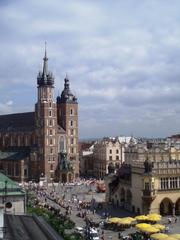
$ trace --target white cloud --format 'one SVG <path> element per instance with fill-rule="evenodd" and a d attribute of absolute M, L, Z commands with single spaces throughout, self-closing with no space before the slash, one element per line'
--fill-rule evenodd
<path fill-rule="evenodd" d="M 0 80 L 1 84 L 0 113 L 33 110 L 36 99 L 36 78 L 39 68 L 42 64 L 42 60 L 44 52 L 44 41 L 47 40 L 48 44 L 49 67 L 55 74 L 56 92 L 63 89 L 63 79 L 67 71 L 70 77 L 71 87 L 79 99 L 80 119 L 79 123 L 81 136 L 103 135 L 120 135 L 119 130 L 128 134 L 135 131 L 138 135 L 165 136 L 180 130 L 179 122 L 177 120 L 180 116 L 179 112 L 180 92 L 180 31 L 179 10 L 180 4 L 178 0 L 174 0 L 173 4 L 167 1 L 138 1 L 134 0 L 120 1 L 92 1 L 72 0 L 66 1 L 58 0 L 52 1 L 23 1 L 16 0 L 0 6 L 0 26 L 1 30 L 0 47 L 1 54 L 0 63 Z M 12 103 L 9 99 L 13 99 Z"/>

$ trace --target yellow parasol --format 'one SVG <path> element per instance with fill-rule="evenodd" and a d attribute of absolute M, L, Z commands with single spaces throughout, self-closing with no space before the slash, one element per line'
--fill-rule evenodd
<path fill-rule="evenodd" d="M 180 240 L 180 234 L 173 234 L 169 235 L 169 236 L 177 239 Z"/>
<path fill-rule="evenodd" d="M 148 217 L 144 215 L 138 215 L 140 216 L 136 216 L 135 219 L 139 221 L 143 221 L 148 219 Z"/>
<path fill-rule="evenodd" d="M 164 240 L 178 240 L 176 238 L 169 236 L 166 237 L 161 239 Z"/>
<path fill-rule="evenodd" d="M 160 230 L 164 230 L 165 228 L 165 226 L 161 224 L 156 224 L 152 225 L 152 226 Z"/>
<path fill-rule="evenodd" d="M 108 223 L 118 223 L 119 222 L 121 218 L 115 217 L 111 218 L 109 218 L 108 221 Z"/>
<path fill-rule="evenodd" d="M 155 216 L 161 218 L 161 215 L 156 213 L 152 213 L 147 215 L 148 217 L 151 216 Z"/>
<path fill-rule="evenodd" d="M 142 232 L 145 232 L 151 234 L 151 233 L 155 233 L 159 232 L 159 229 L 155 228 L 151 226 L 150 227 L 144 228 L 141 229 Z"/>
<path fill-rule="evenodd" d="M 167 234 L 159 233 L 154 233 L 156 234 L 152 234 L 151 237 L 152 239 L 157 240 L 163 239 L 164 238 L 169 236 Z"/>
<path fill-rule="evenodd" d="M 146 223 L 141 223 L 134 225 L 139 229 L 148 228 L 146 227 L 151 227 L 151 225 Z"/>
<path fill-rule="evenodd" d="M 147 220 L 150 221 L 160 221 L 161 219 L 161 215 L 154 213 L 150 214 L 147 215 Z"/>
<path fill-rule="evenodd" d="M 128 219 L 120 219 L 118 222 L 118 224 L 127 225 L 131 224 L 132 220 Z"/>
<path fill-rule="evenodd" d="M 122 219 L 127 219 L 132 221 L 130 222 L 136 221 L 136 219 L 131 217 L 125 217 Z"/>

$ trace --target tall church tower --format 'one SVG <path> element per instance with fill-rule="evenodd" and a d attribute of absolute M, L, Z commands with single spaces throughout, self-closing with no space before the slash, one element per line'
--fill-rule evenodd
<path fill-rule="evenodd" d="M 37 102 L 35 106 L 36 128 L 36 132 L 37 142 L 39 154 L 38 158 L 40 163 L 38 171 L 41 176 L 47 177 L 47 180 L 50 181 L 54 179 L 54 173 L 56 169 L 58 160 L 57 158 L 58 154 L 57 131 L 57 111 L 56 104 L 53 100 L 54 78 L 52 72 L 48 71 L 48 61 L 47 54 L 45 48 L 45 55 L 43 59 L 43 71 L 38 72 L 37 81 L 37 87 L 38 91 Z"/>
<path fill-rule="evenodd" d="M 62 95 L 57 97 L 57 112 L 58 124 L 65 130 L 66 134 L 66 143 L 67 159 L 71 162 L 73 170 L 72 174 L 69 173 L 68 177 L 67 175 L 67 181 L 71 181 L 77 177 L 79 176 L 79 161 L 78 140 L 78 105 L 77 98 L 71 93 L 69 84 L 69 80 L 67 76 L 67 74 L 64 80 L 64 89 L 61 94 Z"/>

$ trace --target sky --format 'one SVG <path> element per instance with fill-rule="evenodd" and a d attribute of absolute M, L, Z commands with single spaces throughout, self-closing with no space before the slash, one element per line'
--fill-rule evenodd
<path fill-rule="evenodd" d="M 42 61 L 44 54 L 44 42 L 47 41 L 47 49 L 49 61 L 49 69 L 55 74 L 55 97 L 63 90 L 64 78 L 67 72 L 72 92 L 77 96 L 79 105 L 79 138 L 89 138 L 109 136 L 131 135 L 139 137 L 166 137 L 180 132 L 180 0 L 65 0 L 25 0 L 0 0 L 0 114 L 34 111 L 34 105 L 37 100 L 37 73 L 42 67 Z"/>

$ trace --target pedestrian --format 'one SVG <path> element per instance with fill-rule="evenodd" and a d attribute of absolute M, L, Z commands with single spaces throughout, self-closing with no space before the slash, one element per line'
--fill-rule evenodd
<path fill-rule="evenodd" d="M 169 216 L 168 221 L 168 223 L 171 224 L 172 222 L 172 220 Z"/>

